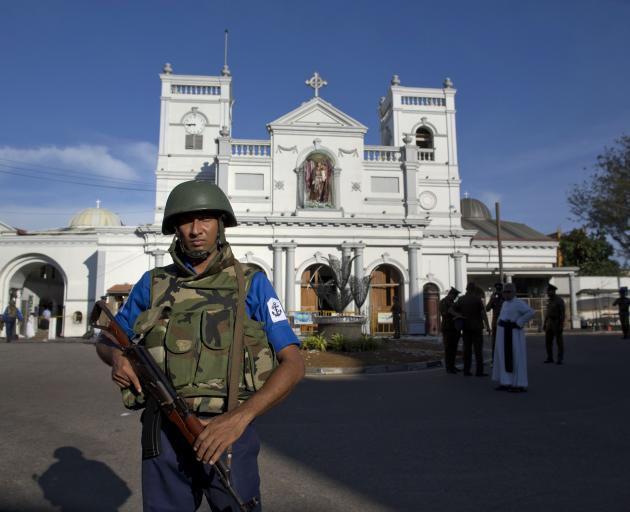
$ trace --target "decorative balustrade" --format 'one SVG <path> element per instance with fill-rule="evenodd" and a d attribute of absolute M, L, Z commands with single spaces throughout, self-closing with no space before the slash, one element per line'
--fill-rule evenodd
<path fill-rule="evenodd" d="M 400 148 L 391 146 L 365 146 L 364 153 L 364 160 L 371 162 L 400 162 L 402 159 L 402 153 Z"/>
<path fill-rule="evenodd" d="M 231 142 L 231 155 L 237 157 L 246 157 L 271 158 L 271 146 L 270 142 L 266 141 L 241 140 Z"/>
<path fill-rule="evenodd" d="M 431 106 L 435 106 L 442 107 L 446 106 L 446 102 L 445 98 L 431 97 L 409 96 L 401 96 L 401 103 L 404 105 Z"/>
<path fill-rule="evenodd" d="M 221 95 L 221 86 L 201 86 L 193 85 L 171 84 L 171 93 L 174 94 L 201 95 Z"/>
<path fill-rule="evenodd" d="M 418 160 L 421 161 L 433 161 L 435 160 L 435 156 L 434 149 L 419 149 L 418 152 Z"/>

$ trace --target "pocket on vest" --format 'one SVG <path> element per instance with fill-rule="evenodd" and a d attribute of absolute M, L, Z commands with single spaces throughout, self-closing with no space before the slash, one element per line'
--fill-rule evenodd
<path fill-rule="evenodd" d="M 233 337 L 233 313 L 231 309 L 224 308 L 216 310 L 203 311 L 201 322 L 201 339 L 200 354 L 195 373 L 194 384 L 202 395 L 224 396 L 227 394 L 227 384 L 230 349 Z"/>
<path fill-rule="evenodd" d="M 192 384 L 198 358 L 196 346 L 200 337 L 202 312 L 194 312 L 192 313 L 178 313 L 172 314 L 167 325 L 164 343 L 166 350 L 166 371 L 176 389 Z"/>

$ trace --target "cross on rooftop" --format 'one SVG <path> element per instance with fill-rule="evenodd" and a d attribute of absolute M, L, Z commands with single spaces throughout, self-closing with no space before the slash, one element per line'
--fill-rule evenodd
<path fill-rule="evenodd" d="M 327 85 L 327 81 L 322 79 L 318 72 L 315 72 L 313 76 L 308 80 L 304 83 L 314 89 L 315 93 L 315 97 L 319 97 L 319 89 Z"/>

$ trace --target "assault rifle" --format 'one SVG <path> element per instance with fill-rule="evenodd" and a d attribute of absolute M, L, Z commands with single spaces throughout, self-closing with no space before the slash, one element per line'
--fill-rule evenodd
<path fill-rule="evenodd" d="M 141 384 L 143 391 L 155 399 L 165 417 L 176 426 L 191 446 L 199 435 L 204 429 L 204 425 L 200 421 L 189 409 L 184 399 L 178 395 L 169 379 L 159 367 L 146 348 L 139 343 L 131 341 L 124 330 L 119 325 L 105 302 L 101 300 L 96 302 L 91 314 L 90 323 L 93 328 L 97 328 L 107 331 L 115 340 L 131 364 Z M 254 497 L 245 503 L 230 483 L 229 470 L 223 461 L 219 459 L 214 463 L 214 467 L 223 485 L 236 502 L 241 512 L 251 512 L 258 504 L 258 499 Z M 103 312 L 109 321 L 107 325 L 98 324 L 99 319 Z"/>

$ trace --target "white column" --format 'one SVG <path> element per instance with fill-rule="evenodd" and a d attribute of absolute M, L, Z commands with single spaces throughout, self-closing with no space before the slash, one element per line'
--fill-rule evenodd
<path fill-rule="evenodd" d="M 366 245 L 361 244 L 354 246 L 354 255 L 357 257 L 354 261 L 354 275 L 359 278 L 362 278 L 364 275 L 363 252 Z"/>
<path fill-rule="evenodd" d="M 407 320 L 407 332 L 410 334 L 425 334 L 425 325 L 424 320 L 422 298 L 420 291 L 420 276 L 418 272 L 418 259 L 421 247 L 415 244 L 409 244 L 408 249 L 409 288 L 409 296 L 406 310 Z"/>
<path fill-rule="evenodd" d="M 295 308 L 295 249 L 297 244 L 285 244 L 286 250 L 286 259 L 285 302 L 285 309 L 287 312 L 293 312 Z M 274 269 L 274 276 L 275 274 L 275 267 Z"/>
<path fill-rule="evenodd" d="M 455 283 L 454 285 L 456 289 L 463 293 L 464 291 L 464 286 L 462 266 L 462 261 L 464 254 L 458 251 L 453 253 L 454 263 L 454 279 Z"/>
<path fill-rule="evenodd" d="M 164 260 L 164 256 L 166 253 L 166 251 L 159 249 L 153 250 L 150 254 L 154 256 L 154 259 L 155 267 L 162 267 L 163 265 Z"/>
<path fill-rule="evenodd" d="M 282 256 L 283 246 L 277 243 L 273 245 L 273 285 L 278 297 L 282 297 Z"/>
<path fill-rule="evenodd" d="M 580 320 L 578 316 L 577 301 L 577 288 L 575 280 L 575 274 L 570 272 L 569 277 L 570 298 L 571 318 L 571 322 L 572 328 L 576 329 L 580 329 Z"/>

